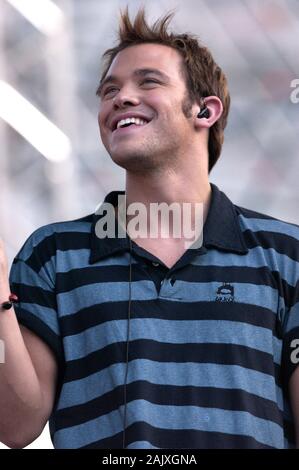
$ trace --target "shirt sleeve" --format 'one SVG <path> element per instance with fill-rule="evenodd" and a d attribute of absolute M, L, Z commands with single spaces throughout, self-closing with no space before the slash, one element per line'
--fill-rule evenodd
<path fill-rule="evenodd" d="M 55 255 L 54 236 L 48 233 L 46 229 L 40 228 L 30 236 L 14 259 L 11 267 L 9 279 L 11 291 L 18 296 L 18 302 L 14 307 L 18 322 L 31 330 L 43 340 L 53 351 L 59 364 L 62 365 L 64 362 L 63 350 L 60 329 L 57 312 L 57 307 L 55 289 Z"/>
<path fill-rule="evenodd" d="M 284 383 L 287 387 L 290 378 L 299 363 L 299 240 L 294 245 L 294 249 L 291 253 L 292 257 L 290 265 L 291 267 L 289 275 L 290 279 L 288 287 L 288 294 L 286 297 L 286 306 L 283 321 L 283 338 L 282 361 L 282 366 Z"/>

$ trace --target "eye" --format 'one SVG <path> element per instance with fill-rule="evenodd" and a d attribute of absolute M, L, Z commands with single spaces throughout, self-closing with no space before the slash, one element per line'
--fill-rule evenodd
<path fill-rule="evenodd" d="M 118 88 L 114 86 L 110 86 L 103 90 L 101 94 L 104 98 L 105 97 L 108 95 L 109 95 L 115 91 L 119 90 L 118 89 Z M 154 83 L 158 84 L 160 83 L 158 80 L 150 78 L 145 78 L 139 83 L 142 85 L 148 83 Z"/>
<path fill-rule="evenodd" d="M 141 84 L 153 82 L 151 83 L 160 83 L 156 80 L 151 78 L 147 78 L 147 79 L 142 80 Z"/>
<path fill-rule="evenodd" d="M 110 93 L 114 91 L 115 90 L 117 90 L 117 87 L 113 86 L 109 87 L 105 89 L 102 91 L 102 95 L 105 96 Z"/>

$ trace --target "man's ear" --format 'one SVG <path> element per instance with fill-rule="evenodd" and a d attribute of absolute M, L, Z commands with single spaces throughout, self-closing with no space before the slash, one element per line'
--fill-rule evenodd
<path fill-rule="evenodd" d="M 196 106 L 195 125 L 198 128 L 210 128 L 220 117 L 223 111 L 223 106 L 221 100 L 216 96 L 209 96 L 204 98 L 203 103 L 204 103 L 202 107 Z"/>

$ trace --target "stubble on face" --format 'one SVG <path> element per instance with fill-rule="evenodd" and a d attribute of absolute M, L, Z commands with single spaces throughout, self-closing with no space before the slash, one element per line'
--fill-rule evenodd
<path fill-rule="evenodd" d="M 161 135 L 153 132 L 150 139 L 140 144 L 139 148 L 134 149 L 124 157 L 123 155 L 113 155 L 113 161 L 126 170 L 138 174 L 148 172 L 153 172 L 159 174 L 160 172 L 171 171 L 175 171 L 178 164 L 180 156 L 177 150 L 180 144 L 179 138 L 174 135 L 167 134 L 167 129 L 165 129 L 165 133 L 166 133 L 164 143 L 161 139 Z M 192 118 L 192 102 L 188 90 L 186 90 L 181 104 L 180 109 L 186 119 Z M 169 141 L 166 145 L 165 141 Z"/>
<path fill-rule="evenodd" d="M 174 60 L 174 55 L 179 53 L 172 51 L 169 60 L 170 65 L 167 74 L 173 77 L 172 87 L 165 89 L 166 96 L 161 95 L 161 101 L 157 101 L 157 97 L 153 96 L 153 101 L 149 101 L 148 106 L 152 106 L 152 121 L 136 134 L 136 139 L 132 136 L 114 139 L 107 138 L 104 125 L 103 134 L 100 126 L 102 140 L 106 149 L 115 163 L 126 170 L 134 173 L 175 171 L 179 166 L 185 154 L 191 136 L 190 132 L 192 125 L 192 100 L 187 86 L 188 80 L 186 70 L 181 57 L 179 62 Z M 149 50 L 150 61 L 156 64 L 155 60 L 156 51 Z M 129 66 L 120 60 L 116 67 L 123 67 L 127 72 Z M 161 48 L 161 52 L 165 54 L 166 46 L 154 45 L 155 49 Z M 131 58 L 129 54 L 128 61 L 132 68 L 137 66 L 135 62 L 130 64 Z M 167 60 L 161 60 L 162 69 Z M 145 49 L 149 45 L 135 47 Z M 140 58 L 137 53 L 137 63 Z M 160 63 L 158 56 L 158 69 Z M 143 108 L 143 102 L 139 108 Z M 179 92 L 181 98 L 177 97 Z"/>

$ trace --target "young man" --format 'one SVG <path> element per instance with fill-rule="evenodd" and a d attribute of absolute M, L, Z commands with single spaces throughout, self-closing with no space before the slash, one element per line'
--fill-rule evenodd
<path fill-rule="evenodd" d="M 11 291 L 19 297 L 13 309 L 2 309 L 0 317 L 0 337 L 5 340 L 6 356 L 0 367 L 0 440 L 12 447 L 23 447 L 38 437 L 49 417 L 51 434 L 55 448 L 287 448 L 299 443 L 299 373 L 297 368 L 299 327 L 299 227 L 234 205 L 217 187 L 209 183 L 209 172 L 220 155 L 230 102 L 225 76 L 206 48 L 190 35 L 177 35 L 167 31 L 170 14 L 149 27 L 141 9 L 132 25 L 127 12 L 122 13 L 118 46 L 105 52 L 106 62 L 97 93 L 100 99 L 99 124 L 102 141 L 114 162 L 126 170 L 126 210 L 138 203 L 149 213 L 151 203 L 203 204 L 203 245 L 186 247 L 187 237 L 138 237 L 132 236 L 99 238 L 103 214 L 94 214 L 78 220 L 47 225 L 33 233 L 14 260 L 10 277 Z M 0 295 L 1 304 L 9 297 L 6 260 L 1 247 Z M 116 209 L 116 225 L 122 225 L 117 197 L 125 193 L 114 191 L 104 199 Z M 192 211 L 191 226 L 197 225 L 197 218 Z M 132 213 L 127 211 L 128 228 Z M 146 229 L 154 228 L 151 219 Z"/>

